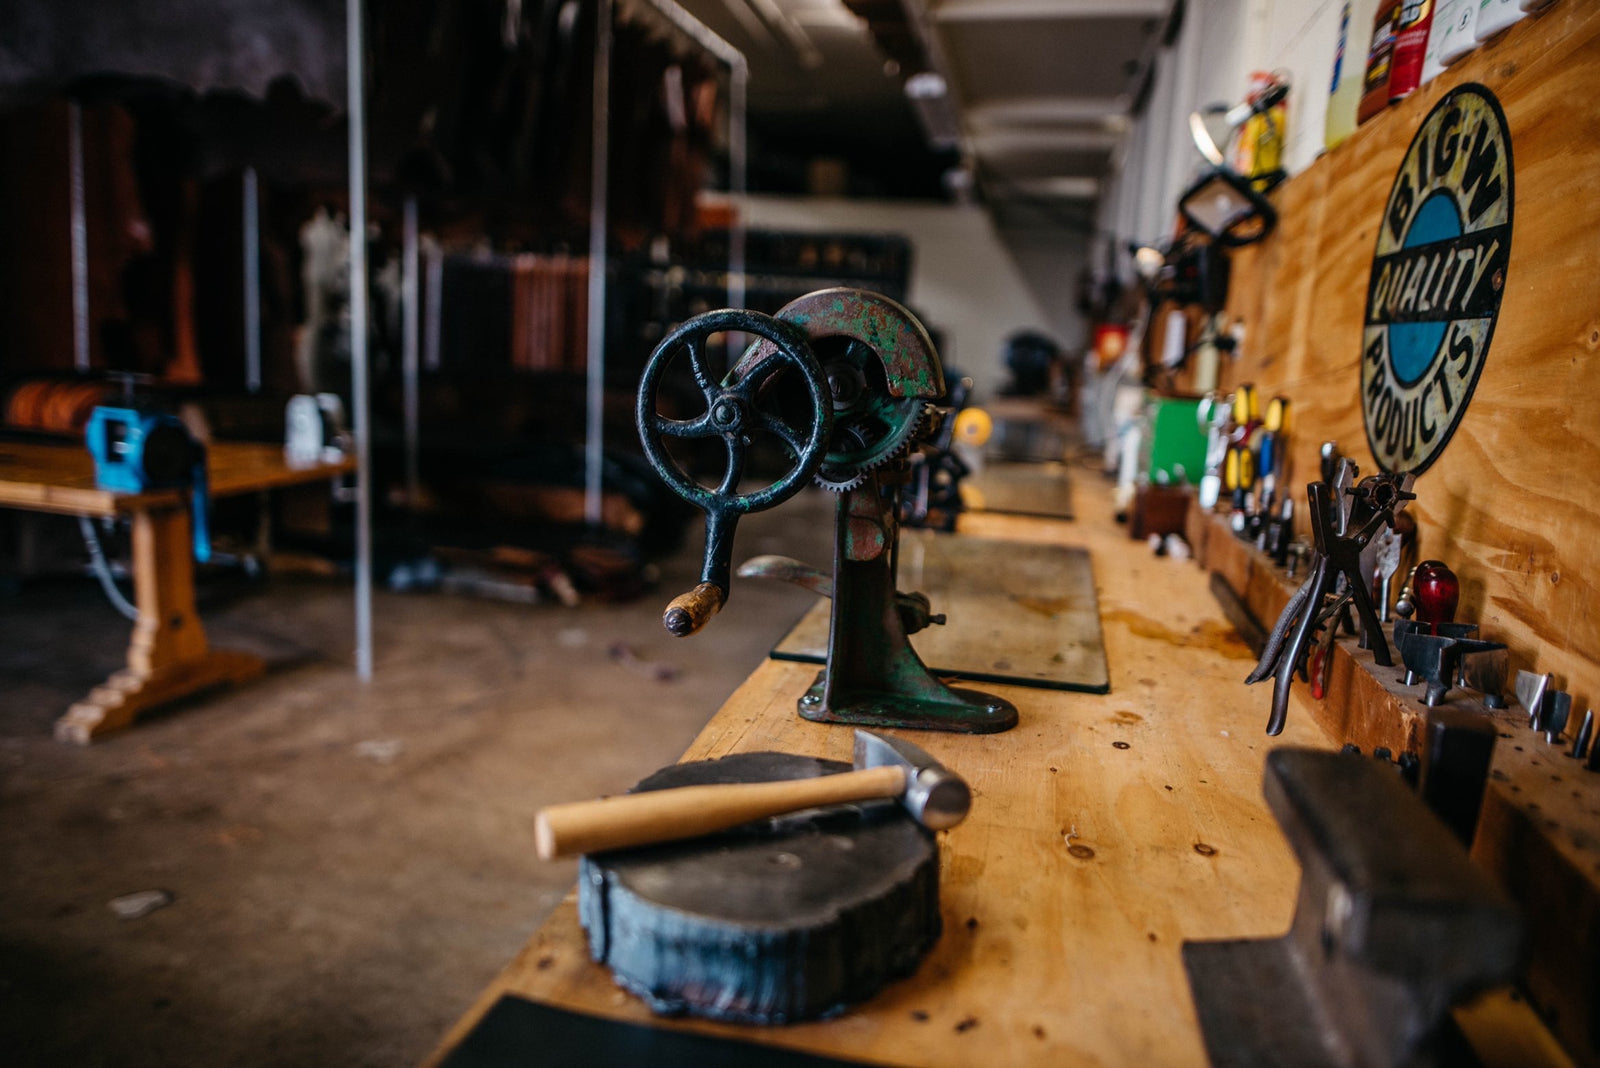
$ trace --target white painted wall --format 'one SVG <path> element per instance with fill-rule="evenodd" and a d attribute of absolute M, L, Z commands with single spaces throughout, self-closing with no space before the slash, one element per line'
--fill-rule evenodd
<path fill-rule="evenodd" d="M 1029 274 L 998 234 L 986 210 L 975 205 L 753 195 L 742 201 L 747 226 L 774 230 L 897 233 L 910 238 L 914 246 L 909 302 L 930 327 L 937 327 L 947 339 L 943 357 L 975 379 L 980 399 L 991 397 L 1008 378 L 1002 363 L 1002 346 L 1007 336 L 1020 329 L 1042 330 L 1070 343 L 1056 331 L 1069 329 L 1077 318 L 1061 316 L 1061 308 L 1070 309 L 1077 269 L 1060 280 L 1060 303 L 1042 302 L 1036 294 L 1054 288 Z M 1024 255 L 1033 269 L 1053 273 L 1074 263 L 1070 249 L 1063 246 L 1052 256 Z"/>
<path fill-rule="evenodd" d="M 1188 113 L 1212 102 L 1236 103 L 1245 93 L 1252 70 L 1281 70 L 1291 77 L 1285 164 L 1291 175 L 1307 167 L 1323 150 L 1324 120 L 1343 0 L 1191 0 L 1178 40 L 1159 54 L 1154 85 L 1146 110 L 1131 124 L 1126 141 L 1114 158 L 1097 220 L 1097 248 L 1107 243 L 1162 241 L 1171 235 L 1178 197 L 1205 165 L 1188 136 Z M 1375 0 L 1353 0 L 1346 63 L 1364 68 Z M 1119 254 L 1125 276 L 1128 266 L 1127 256 Z"/>
<path fill-rule="evenodd" d="M 1087 344 L 1087 326 L 1077 307 L 1079 281 L 1086 262 L 1088 235 L 1052 226 L 1027 229 L 1008 227 L 999 230 L 999 236 L 1015 262 L 1045 319 L 1045 332 L 1056 340 L 1066 354 L 1079 354 Z"/>

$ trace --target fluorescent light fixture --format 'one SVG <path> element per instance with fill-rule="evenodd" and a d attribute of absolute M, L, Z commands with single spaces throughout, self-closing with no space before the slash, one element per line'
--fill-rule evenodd
<path fill-rule="evenodd" d="M 1029 196 L 1069 200 L 1092 200 L 1098 196 L 1100 189 L 1099 180 L 1093 177 L 1061 175 L 1049 177 L 1014 179 L 1007 183 L 1012 189 Z"/>
<path fill-rule="evenodd" d="M 945 150 L 959 148 L 961 143 L 961 127 L 946 79 L 934 72 L 922 72 L 908 78 L 903 89 L 932 149 Z"/>
<path fill-rule="evenodd" d="M 847 9 L 837 0 L 790 0 L 789 16 L 796 24 L 809 28 L 858 31 L 864 26 L 865 21 Z"/>
<path fill-rule="evenodd" d="M 933 72 L 923 72 L 914 75 L 907 79 L 904 88 L 906 95 L 915 102 L 948 98 L 948 85 L 942 76 Z"/>
<path fill-rule="evenodd" d="M 966 110 L 967 122 L 975 127 L 1039 126 L 1104 124 L 1109 118 L 1124 119 L 1129 101 L 1120 96 L 1086 97 L 1058 96 L 1032 96 L 989 101 L 971 105 Z"/>
<path fill-rule="evenodd" d="M 1121 136 L 1098 126 L 1086 127 L 1055 127 L 987 128 L 973 132 L 974 148 L 981 155 L 1000 156 L 1046 152 L 1110 152 L 1119 142 Z"/>
<path fill-rule="evenodd" d="M 1044 19 L 1163 18 L 1168 14 L 1171 0 L 944 0 L 934 7 L 933 17 L 941 22 L 970 21 L 1003 21 Z"/>

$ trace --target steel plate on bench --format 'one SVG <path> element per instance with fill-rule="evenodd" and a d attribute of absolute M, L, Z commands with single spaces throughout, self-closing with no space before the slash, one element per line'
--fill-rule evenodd
<path fill-rule="evenodd" d="M 1070 520 L 1074 518 L 1068 467 L 1062 462 L 987 462 L 982 469 L 974 472 L 962 483 L 963 503 L 972 510 Z"/>
<path fill-rule="evenodd" d="M 902 529 L 898 588 L 928 594 L 934 612 L 947 614 L 948 622 L 914 634 L 910 642 L 920 657 L 936 673 L 974 681 L 1001 682 L 1080 692 L 1107 693 L 1110 687 L 1091 562 L 1086 549 Z M 811 608 L 771 652 L 774 659 L 822 664 L 826 657 L 830 605 L 824 598 Z"/>

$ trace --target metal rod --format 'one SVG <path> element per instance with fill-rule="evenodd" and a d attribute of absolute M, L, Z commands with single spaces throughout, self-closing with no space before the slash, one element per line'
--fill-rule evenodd
<path fill-rule="evenodd" d="M 371 487 L 368 397 L 368 306 L 366 238 L 367 224 L 364 84 L 363 0 L 347 0 L 347 94 L 349 211 L 350 225 L 349 280 L 352 411 L 357 463 L 356 507 L 357 511 L 355 596 L 357 676 L 365 683 L 373 676 Z"/>
<path fill-rule="evenodd" d="M 1594 723 L 1594 711 L 1591 707 L 1585 714 L 1584 718 L 1575 738 L 1570 754 L 1574 758 L 1583 759 L 1588 749 L 1593 735 Z"/>
<path fill-rule="evenodd" d="M 730 72 L 729 146 L 730 173 L 729 177 L 733 216 L 730 228 L 728 301 L 731 308 L 744 309 L 746 301 L 746 224 L 744 216 L 744 199 L 747 192 L 747 144 L 746 137 L 748 86 L 748 67 L 743 56 L 737 54 Z"/>
<path fill-rule="evenodd" d="M 261 294 L 259 236 L 259 196 L 257 171 L 252 167 L 246 167 L 243 173 L 243 241 L 245 385 L 250 393 L 260 392 L 262 384 L 260 309 Z"/>
<path fill-rule="evenodd" d="M 71 100 L 68 104 L 68 149 L 69 153 L 71 286 L 73 317 L 74 365 L 79 373 L 89 372 L 91 364 L 89 293 L 84 149 L 81 104 Z"/>
<path fill-rule="evenodd" d="M 605 340 L 607 276 L 609 90 L 614 16 L 612 0 L 598 0 L 593 88 L 590 233 L 588 311 L 587 421 L 585 449 L 585 520 L 592 526 L 600 526 L 602 519 L 603 422 L 605 371 Z"/>
<path fill-rule="evenodd" d="M 746 229 L 741 208 L 747 189 L 747 126 L 749 70 L 745 55 L 673 0 L 647 0 L 651 5 L 681 32 L 730 68 L 729 147 L 729 191 L 735 218 L 730 228 L 727 295 L 728 307 L 743 309 L 746 298 Z"/>
<path fill-rule="evenodd" d="M 647 0 L 650 4 L 680 31 L 718 59 L 731 66 L 745 64 L 744 56 L 740 51 L 673 0 Z"/>
<path fill-rule="evenodd" d="M 419 392 L 420 304 L 418 203 L 413 195 L 405 199 L 403 213 L 402 303 L 403 311 L 403 351 L 402 356 L 405 468 L 407 505 L 415 510 L 420 493 L 419 432 Z"/>
<path fill-rule="evenodd" d="M 441 364 L 443 265 L 443 249 L 431 241 L 426 251 L 426 331 L 423 358 L 424 368 L 429 371 L 439 371 Z"/>

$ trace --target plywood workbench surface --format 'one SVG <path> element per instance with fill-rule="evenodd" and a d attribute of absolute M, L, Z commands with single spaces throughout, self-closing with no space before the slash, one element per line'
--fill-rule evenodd
<path fill-rule="evenodd" d="M 1183 939 L 1281 934 L 1291 916 L 1299 869 L 1261 798 L 1262 763 L 1272 744 L 1327 745 L 1308 714 L 1293 714 L 1283 739 L 1271 743 L 1262 732 L 1267 694 L 1241 686 L 1252 654 L 1222 619 L 1197 567 L 1153 555 L 1110 520 L 1108 493 L 1092 483 L 1078 494 L 1082 522 L 1064 523 L 972 514 L 964 521 L 977 536 L 1042 539 L 1088 547 L 1093 554 L 1112 683 L 1109 696 L 991 686 L 1018 704 L 1023 721 L 1011 732 L 981 737 L 924 732 L 908 735 L 970 780 L 976 795 L 971 818 L 942 837 L 944 936 L 916 974 L 834 1020 L 763 1030 L 657 1019 L 590 960 L 572 897 L 563 903 L 446 1041 L 448 1050 L 503 991 L 611 1018 L 722 1033 L 844 1057 L 910 1064 L 1204 1064 L 1204 1057 L 1179 952 Z M 767 660 L 712 718 L 685 756 L 687 760 L 768 748 L 849 760 L 852 731 L 800 720 L 794 704 L 816 673 L 812 666 Z M 716 642 L 716 621 L 691 640 Z"/>

